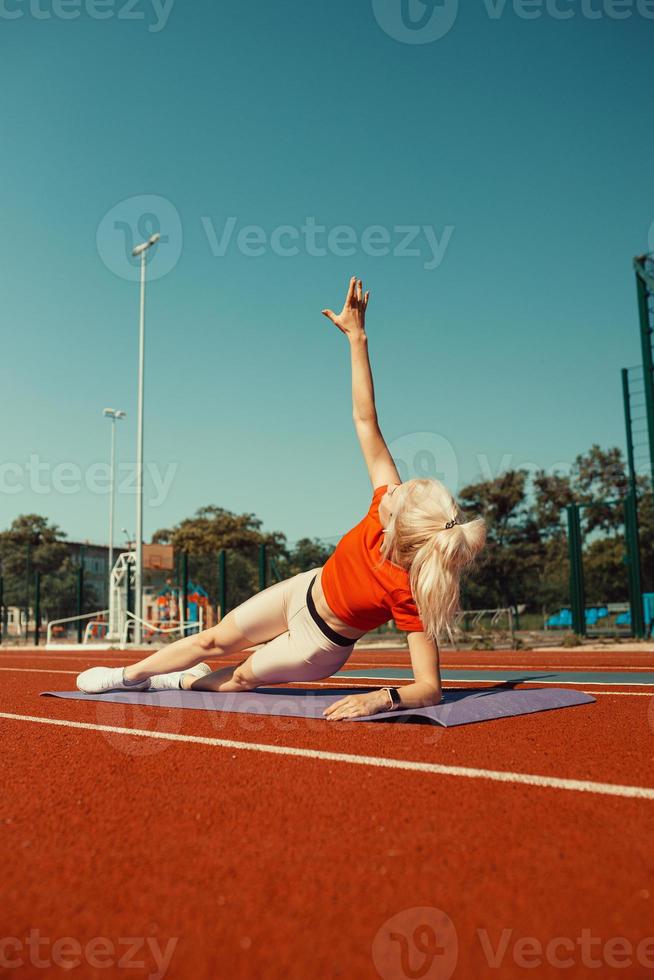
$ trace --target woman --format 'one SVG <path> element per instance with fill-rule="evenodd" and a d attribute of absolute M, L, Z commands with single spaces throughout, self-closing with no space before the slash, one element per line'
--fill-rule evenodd
<path fill-rule="evenodd" d="M 450 492 L 437 480 L 412 480 L 402 483 L 378 425 L 365 327 L 369 293 L 363 294 L 362 282 L 352 278 L 342 312 L 322 311 L 349 339 L 351 353 L 354 424 L 375 493 L 367 516 L 343 538 L 325 565 L 262 591 L 225 616 L 217 626 L 178 641 L 127 668 L 94 667 L 77 676 L 78 689 L 90 694 L 115 689 L 160 690 L 175 688 L 222 692 L 249 691 L 260 685 L 313 681 L 331 676 L 347 662 L 357 639 L 393 617 L 399 629 L 406 631 L 415 681 L 399 689 L 389 688 L 344 697 L 324 712 L 328 720 L 342 720 L 393 709 L 435 705 L 442 697 L 437 637 L 449 629 L 459 604 L 459 577 L 485 544 L 485 524 L 479 519 L 462 524 L 458 507 Z M 203 661 L 204 657 L 232 655 L 258 645 L 258 649 L 237 666 L 212 671 Z"/>

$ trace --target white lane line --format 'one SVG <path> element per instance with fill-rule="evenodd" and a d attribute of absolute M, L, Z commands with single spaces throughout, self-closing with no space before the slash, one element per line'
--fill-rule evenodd
<path fill-rule="evenodd" d="M 561 679 L 550 680 L 538 677 L 521 679 L 512 678 L 508 679 L 508 683 L 567 686 L 580 687 L 600 686 L 611 687 L 654 687 L 654 671 L 651 682 L 625 681 L 614 681 L 610 682 L 593 680 L 583 681 L 568 681 Z M 507 682 L 494 678 L 487 678 L 481 676 L 473 679 L 461 679 L 450 677 L 446 679 L 457 686 L 465 684 L 502 684 Z M 359 680 L 368 680 L 372 682 L 408 680 L 408 678 L 386 677 L 378 675 L 352 678 Z M 354 670 L 353 674 L 357 675 L 360 671 Z"/>
<path fill-rule="evenodd" d="M 100 732 L 198 744 L 209 746 L 331 762 L 337 762 L 370 767 L 420 772 L 429 774 L 487 780 L 498 782 L 633 799 L 654 800 L 654 788 L 587 781 L 520 773 L 435 764 L 408 760 L 340 753 L 260 743 L 240 742 L 232 740 L 93 724 L 74 721 L 0 712 L 0 717 L 7 720 L 28 722 Z"/>
<path fill-rule="evenodd" d="M 617 691 L 595 690 L 587 690 L 591 685 L 581 687 L 583 691 L 587 691 L 594 696 L 632 696 L 654 698 L 654 692 Z M 343 678 L 338 678 L 334 677 L 331 681 L 318 681 L 310 682 L 312 686 L 327 686 L 332 687 L 336 686 L 351 687 L 358 687 L 367 688 L 372 685 L 357 681 L 348 682 Z M 465 683 L 453 681 L 443 682 L 443 690 L 457 690 L 459 683 Z M 525 683 L 537 686 L 541 682 L 534 680 Z M 483 679 L 481 678 L 477 681 L 470 681 L 466 683 L 475 683 L 483 684 Z M 519 689 L 527 689 L 526 686 L 521 685 Z M 480 690 L 487 690 L 487 688 L 480 688 Z"/>
<path fill-rule="evenodd" d="M 372 685 L 359 680 L 350 682 L 345 678 L 334 678 L 327 681 L 317 681 L 311 682 L 311 686 L 322 687 L 367 688 Z M 79 671 L 49 668 L 0 667 L 0 671 L 58 674 L 63 674 L 76 676 Z M 640 692 L 618 691 L 591 690 L 592 695 L 654 697 L 654 693 Z M 477 681 L 463 681 L 455 683 L 445 683 L 442 687 L 446 690 L 455 690 L 458 683 L 484 683 L 482 678 Z M 587 690 L 591 685 L 583 686 L 583 690 Z M 540 681 L 533 681 L 528 683 L 538 684 Z"/>
<path fill-rule="evenodd" d="M 508 670 L 558 670 L 563 671 L 578 670 L 601 671 L 639 671 L 654 667 L 654 652 L 641 665 L 635 664 L 613 666 L 602 664 L 581 662 L 573 665 L 568 661 L 556 664 L 546 663 L 537 660 L 526 664 L 512 664 L 501 658 L 483 663 L 471 663 L 459 659 L 449 662 L 444 652 L 440 668 L 455 670 L 463 669 Z M 150 650 L 137 651 L 97 650 L 80 651 L 79 653 L 59 653 L 38 648 L 28 652 L 12 649 L 4 649 L 0 644 L 0 660 L 6 657 L 30 659 L 59 660 L 98 660 L 98 655 L 106 660 L 133 660 L 141 651 L 145 657 L 156 651 Z M 363 669 L 377 667 L 400 669 L 406 667 L 409 662 L 408 650 L 406 657 L 400 662 L 391 662 L 368 658 L 359 661 L 355 658 L 350 661 L 351 665 Z"/>
<path fill-rule="evenodd" d="M 616 697 L 614 696 L 641 697 L 654 698 L 654 692 L 649 693 L 647 692 L 621 691 L 609 691 L 591 690 L 583 689 L 594 696 L 603 696 Z"/>
<path fill-rule="evenodd" d="M 515 665 L 505 662 L 482 664 L 460 662 L 450 663 L 441 661 L 441 669 L 453 671 L 472 669 L 502 671 L 526 670 L 530 671 L 541 670 L 555 670 L 563 672 L 579 671 L 598 672 L 610 672 L 623 673 L 645 671 L 649 669 L 654 671 L 654 655 L 650 661 L 639 666 L 622 666 L 575 664 L 546 665 L 538 663 Z M 355 661 L 349 661 L 350 667 L 354 669 L 407 669 L 408 659 L 402 663 L 374 662 L 359 663 Z"/>

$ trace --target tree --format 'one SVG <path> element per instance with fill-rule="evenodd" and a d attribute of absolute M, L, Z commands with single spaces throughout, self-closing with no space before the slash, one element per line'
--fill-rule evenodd
<path fill-rule="evenodd" d="M 334 546 L 325 543 L 319 539 L 302 538 L 298 540 L 293 548 L 289 550 L 287 558 L 280 563 L 280 571 L 283 577 L 288 577 L 323 566 L 334 550 Z"/>
<path fill-rule="evenodd" d="M 260 545 L 265 544 L 269 558 L 284 559 L 287 555 L 285 535 L 279 532 L 265 533 L 261 531 L 262 521 L 251 513 L 235 514 L 221 507 L 210 505 L 199 509 L 193 517 L 184 519 L 172 529 L 161 529 L 153 535 L 153 543 L 171 543 L 176 552 L 185 552 L 190 556 L 189 573 L 193 581 L 206 589 L 212 602 L 217 603 L 217 555 L 222 549 L 227 552 L 228 605 L 231 609 L 257 591 L 259 586 L 258 558 Z"/>
<path fill-rule="evenodd" d="M 571 484 L 576 502 L 583 503 L 586 534 L 597 529 L 617 533 L 623 521 L 622 502 L 629 488 L 627 473 L 622 451 L 617 446 L 604 451 L 595 443 L 586 454 L 577 456 L 571 472 Z"/>
<path fill-rule="evenodd" d="M 487 525 L 487 544 L 480 561 L 466 581 L 464 592 L 465 602 L 469 607 L 480 608 L 507 607 L 530 600 L 536 587 L 539 561 L 542 551 L 538 528 L 527 500 L 527 472 L 523 470 L 511 470 L 492 480 L 470 485 L 463 488 L 459 495 L 461 502 L 472 509 L 476 515 L 483 516 Z"/>
<path fill-rule="evenodd" d="M 76 614 L 77 609 L 76 570 L 70 558 L 64 534 L 59 527 L 40 515 L 29 514 L 16 517 L 8 530 L 0 532 L 0 561 L 2 569 L 4 592 L 4 602 L 6 606 L 33 607 L 35 592 L 35 572 L 41 572 L 41 607 L 43 615 L 49 620 Z M 93 589 L 85 582 L 83 602 L 85 608 L 97 607 L 98 600 Z"/>

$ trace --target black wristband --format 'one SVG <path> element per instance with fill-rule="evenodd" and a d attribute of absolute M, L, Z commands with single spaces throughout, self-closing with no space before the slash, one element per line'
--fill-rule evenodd
<path fill-rule="evenodd" d="M 395 710 L 401 707 L 402 703 L 398 688 L 387 687 L 382 689 L 388 693 L 391 701 L 391 705 L 388 710 Z"/>

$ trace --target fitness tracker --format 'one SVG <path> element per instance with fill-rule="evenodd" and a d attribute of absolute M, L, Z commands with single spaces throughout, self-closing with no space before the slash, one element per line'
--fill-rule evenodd
<path fill-rule="evenodd" d="M 389 706 L 388 710 L 392 711 L 398 709 L 402 704 L 399 692 L 397 688 L 386 687 L 381 689 L 388 695 L 389 701 Z"/>

